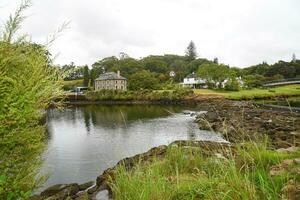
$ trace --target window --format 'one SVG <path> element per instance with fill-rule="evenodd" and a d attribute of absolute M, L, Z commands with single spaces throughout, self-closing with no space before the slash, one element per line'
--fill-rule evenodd
<path fill-rule="evenodd" d="M 116 91 L 118 88 L 118 86 L 115 86 Z"/>

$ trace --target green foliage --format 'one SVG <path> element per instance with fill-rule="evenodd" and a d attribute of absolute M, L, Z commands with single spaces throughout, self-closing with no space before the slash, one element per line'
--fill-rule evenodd
<path fill-rule="evenodd" d="M 281 75 L 284 78 L 293 78 L 298 77 L 296 76 L 300 74 L 300 60 L 292 60 L 291 62 L 279 61 L 276 63 L 272 65 L 268 65 L 267 63 L 264 63 L 253 66 L 243 69 L 244 76 L 245 75 L 260 75 L 269 78 L 271 78 L 277 75 Z"/>
<path fill-rule="evenodd" d="M 90 78 L 89 69 L 87 65 L 85 67 L 84 65 L 83 79 L 83 85 L 87 87 L 89 86 L 89 82 Z"/>
<path fill-rule="evenodd" d="M 158 89 L 159 85 L 159 81 L 155 76 L 154 74 L 149 71 L 143 70 L 142 70 L 131 75 L 128 80 L 129 88 L 129 89 L 133 90 L 150 89 Z"/>
<path fill-rule="evenodd" d="M 113 192 L 114 199 L 120 200 L 125 199 L 141 199 L 145 200 L 150 199 L 164 199 L 162 200 L 174 199 L 182 200 L 199 199 L 281 199 L 281 190 L 283 186 L 289 179 L 293 178 L 291 171 L 274 177 L 269 174 L 270 167 L 279 163 L 284 159 L 293 158 L 300 156 L 300 151 L 290 154 L 275 152 L 267 149 L 266 143 L 258 143 L 250 142 L 237 147 L 237 152 L 229 154 L 227 158 L 219 158 L 215 156 L 204 156 L 199 148 L 192 147 L 190 148 L 173 146 L 169 146 L 165 157 L 161 159 L 157 158 L 150 162 L 144 163 L 136 163 L 136 165 L 132 170 L 128 171 L 121 165 L 115 173 L 115 180 L 109 182 Z M 214 155 L 214 149 L 211 154 Z"/>
<path fill-rule="evenodd" d="M 256 74 L 254 75 L 248 75 L 244 77 L 245 84 L 247 88 L 252 89 L 250 88 L 260 87 L 262 86 L 265 79 L 265 77 L 261 75 Z"/>
<path fill-rule="evenodd" d="M 244 100 L 259 99 L 263 99 L 275 97 L 286 97 L 299 96 L 300 94 L 300 90 L 298 85 L 287 85 L 289 86 L 285 86 L 275 87 L 271 89 L 273 90 L 265 89 L 259 89 L 255 88 L 250 90 L 243 90 L 236 92 L 229 92 L 221 94 L 225 96 L 225 98 L 237 100 Z"/>
<path fill-rule="evenodd" d="M 208 85 L 209 86 L 219 88 L 221 87 L 221 83 L 230 76 L 230 70 L 228 66 L 215 64 L 216 63 L 205 63 L 200 66 L 197 73 L 201 78 L 205 79 Z"/>
<path fill-rule="evenodd" d="M 236 78 L 232 78 L 228 80 L 225 84 L 225 85 L 224 89 L 230 91 L 239 91 L 241 88 L 239 83 L 237 79 Z"/>
<path fill-rule="evenodd" d="M 188 46 L 186 50 L 186 56 L 188 60 L 195 60 L 197 56 L 197 53 L 195 43 L 192 41 L 191 41 Z"/>
<path fill-rule="evenodd" d="M 43 181 L 43 177 L 38 177 L 38 168 L 41 162 L 40 156 L 44 146 L 45 127 L 40 122 L 44 109 L 48 106 L 50 101 L 56 99 L 61 96 L 61 84 L 60 73 L 55 67 L 51 66 L 46 47 L 39 45 L 26 42 L 23 37 L 13 41 L 13 35 L 18 29 L 23 18 L 21 14 L 29 2 L 25 1 L 16 12 L 15 17 L 11 16 L 0 41 L 0 139 L 0 199 L 25 199 L 29 197 L 33 188 L 37 187 Z"/>
<path fill-rule="evenodd" d="M 74 89 L 76 87 L 82 87 L 83 85 L 83 80 L 81 79 L 77 79 L 79 80 L 64 80 L 63 83 L 63 90 L 68 91 Z"/>
<path fill-rule="evenodd" d="M 95 92 L 96 91 L 90 91 L 86 93 L 86 99 L 94 101 L 109 100 L 128 101 L 132 100 L 143 101 L 164 101 L 181 100 L 191 95 L 193 95 L 193 91 L 191 90 L 186 89 L 182 88 L 176 88 L 175 90 L 161 91 L 150 90 L 128 91 L 123 91 L 103 90 L 99 91 Z"/>

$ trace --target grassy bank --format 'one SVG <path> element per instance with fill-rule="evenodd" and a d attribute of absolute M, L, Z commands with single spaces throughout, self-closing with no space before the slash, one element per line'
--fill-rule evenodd
<path fill-rule="evenodd" d="M 139 199 L 147 200 L 154 199 L 161 199 L 165 200 L 170 199 L 186 200 L 197 199 L 281 199 L 282 195 L 282 190 L 288 181 L 300 181 L 299 172 L 297 175 L 293 174 L 291 168 L 300 169 L 293 161 L 289 166 L 281 169 L 280 173 L 269 173 L 274 165 L 280 166 L 281 162 L 286 159 L 292 159 L 300 156 L 300 151 L 288 154 L 267 150 L 266 143 L 259 144 L 249 143 L 239 147 L 226 158 L 222 156 L 214 156 L 210 157 L 204 156 L 199 148 L 186 148 L 175 146 L 169 146 L 166 157 L 162 159 L 158 159 L 150 163 L 140 163 L 132 171 L 126 171 L 124 167 L 119 167 L 115 174 L 115 180 L 110 183 L 115 199 L 119 200 L 132 199 L 130 200 Z"/>
<path fill-rule="evenodd" d="M 276 97 L 283 97 L 300 96 L 300 85 L 289 85 L 285 86 L 282 86 L 271 88 L 262 89 L 258 88 L 251 89 L 247 90 L 233 91 L 215 90 L 207 89 L 196 89 L 194 90 L 195 94 L 204 94 L 219 95 L 223 96 L 228 99 L 239 100 L 243 100 L 260 99 Z"/>
<path fill-rule="evenodd" d="M 63 89 L 66 90 L 70 90 L 76 87 L 80 87 L 83 86 L 83 79 L 80 79 L 76 80 L 64 80 L 63 83 Z"/>
<path fill-rule="evenodd" d="M 88 100 L 95 101 L 103 101 L 107 100 L 112 101 L 164 101 L 181 100 L 193 94 L 192 90 L 183 89 L 181 88 L 177 88 L 179 89 L 171 90 L 167 90 L 163 91 L 159 90 L 151 90 L 129 91 L 116 91 L 108 90 L 96 91 L 91 91 L 87 92 L 85 96 Z"/>

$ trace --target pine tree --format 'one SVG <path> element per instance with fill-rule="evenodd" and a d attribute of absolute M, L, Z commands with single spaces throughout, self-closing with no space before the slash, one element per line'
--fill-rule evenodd
<path fill-rule="evenodd" d="M 292 62 L 296 62 L 297 59 L 296 58 L 295 52 L 292 56 Z"/>
<path fill-rule="evenodd" d="M 193 41 L 191 41 L 188 46 L 186 50 L 186 57 L 190 60 L 195 60 L 197 56 L 196 47 Z"/>
<path fill-rule="evenodd" d="M 217 57 L 215 57 L 213 61 L 214 63 L 218 64 L 219 62 Z"/>
<path fill-rule="evenodd" d="M 83 84 L 84 86 L 88 86 L 89 85 L 89 81 L 90 77 L 89 76 L 89 69 L 87 65 L 84 66 L 83 79 L 84 77 Z"/>

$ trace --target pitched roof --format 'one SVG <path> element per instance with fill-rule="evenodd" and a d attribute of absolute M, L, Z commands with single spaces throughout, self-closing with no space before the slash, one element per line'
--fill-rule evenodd
<path fill-rule="evenodd" d="M 114 72 L 109 72 L 102 74 L 96 79 L 94 80 L 127 80 L 126 78 L 121 76 Z"/>
<path fill-rule="evenodd" d="M 187 75 L 186 78 L 197 78 L 198 76 L 194 73 Z"/>

